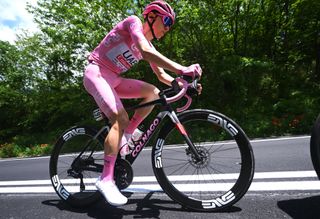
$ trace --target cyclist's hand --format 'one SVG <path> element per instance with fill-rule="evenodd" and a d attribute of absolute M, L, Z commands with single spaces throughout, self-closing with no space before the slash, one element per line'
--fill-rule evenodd
<path fill-rule="evenodd" d="M 202 74 L 202 70 L 199 64 L 194 64 L 192 65 L 191 65 L 187 67 L 183 67 L 180 72 L 181 72 L 181 75 L 190 76 L 194 79 L 195 77 L 199 77 L 200 78 Z"/>
<path fill-rule="evenodd" d="M 191 96 L 200 95 L 201 95 L 202 91 L 202 85 L 198 83 L 197 84 L 196 86 L 198 87 L 194 87 L 194 84 L 189 84 L 188 90 L 187 91 L 187 95 Z"/>

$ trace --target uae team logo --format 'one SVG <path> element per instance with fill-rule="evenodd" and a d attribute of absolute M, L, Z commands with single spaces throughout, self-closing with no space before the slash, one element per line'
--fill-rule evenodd
<path fill-rule="evenodd" d="M 139 61 L 139 59 L 134 55 L 132 51 L 125 43 L 122 43 L 117 46 L 113 48 L 106 54 L 109 59 L 113 61 L 113 63 L 117 65 L 121 70 L 122 72 L 126 71 Z"/>

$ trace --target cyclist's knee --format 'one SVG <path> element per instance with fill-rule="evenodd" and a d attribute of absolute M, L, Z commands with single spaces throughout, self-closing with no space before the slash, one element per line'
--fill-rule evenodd
<path fill-rule="evenodd" d="M 153 85 L 149 84 L 148 83 L 145 87 L 143 94 L 144 98 L 151 99 L 155 99 L 159 97 L 158 95 L 160 91 L 158 88 Z"/>
<path fill-rule="evenodd" d="M 156 87 L 155 86 L 152 93 L 154 97 L 159 97 L 160 90 Z"/>
<path fill-rule="evenodd" d="M 149 94 L 147 98 L 147 100 L 152 101 L 150 100 L 155 100 L 159 98 L 159 94 L 160 90 L 158 88 L 154 87 L 154 88 Z"/>

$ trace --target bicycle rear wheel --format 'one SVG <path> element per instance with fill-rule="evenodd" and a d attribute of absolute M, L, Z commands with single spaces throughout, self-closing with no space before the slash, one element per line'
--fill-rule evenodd
<path fill-rule="evenodd" d="M 83 207 L 94 203 L 103 197 L 97 190 L 94 184 L 97 178 L 101 173 L 103 165 L 103 145 L 104 139 L 100 136 L 96 139 L 92 139 L 98 132 L 88 127 L 81 127 L 74 127 L 64 132 L 57 141 L 52 152 L 49 165 L 51 182 L 56 192 L 62 200 L 75 207 Z M 80 157 L 80 153 L 87 145 L 87 147 L 83 154 Z"/>
<path fill-rule="evenodd" d="M 224 115 L 208 110 L 191 110 L 178 115 L 179 120 L 183 125 L 201 157 L 201 161 L 197 160 L 185 142 L 182 136 L 174 124 L 170 122 L 165 124 L 161 130 L 156 144 L 153 148 L 152 153 L 152 162 L 155 175 L 161 187 L 171 198 L 187 208 L 200 211 L 214 211 L 221 210 L 230 206 L 237 202 L 247 191 L 252 181 L 254 173 L 254 155 L 249 140 L 241 128 L 233 121 Z"/>
<path fill-rule="evenodd" d="M 312 162 L 315 170 L 319 179 L 320 179 L 320 115 L 319 115 L 316 120 L 312 129 L 311 137 L 310 142 L 310 150 Z"/>

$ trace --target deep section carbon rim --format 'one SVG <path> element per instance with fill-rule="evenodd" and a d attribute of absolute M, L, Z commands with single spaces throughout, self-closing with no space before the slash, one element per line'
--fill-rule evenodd
<path fill-rule="evenodd" d="M 212 111 L 202 110 L 193 110 L 180 115 L 179 118 L 194 144 L 201 158 L 198 161 L 191 151 L 185 143 L 177 128 L 172 123 L 167 123 L 160 132 L 156 145 L 153 149 L 153 166 L 155 174 L 159 183 L 163 189 L 170 197 L 184 206 L 194 210 L 209 211 L 214 211 L 222 209 L 232 205 L 244 195 L 250 186 L 253 177 L 254 167 L 254 160 L 251 146 L 248 139 L 240 127 L 228 118 L 218 113 Z"/>
<path fill-rule="evenodd" d="M 92 139 L 97 132 L 88 127 L 75 127 L 66 131 L 58 140 L 55 146 L 50 159 L 50 175 L 52 183 L 58 195 L 69 204 L 76 207 L 86 206 L 95 202 L 101 198 L 100 194 L 96 189 L 94 184 L 97 178 L 100 174 L 101 168 L 103 164 L 103 140 L 99 138 L 95 140 Z M 77 159 L 79 153 L 86 145 L 88 145 L 87 150 Z"/>

